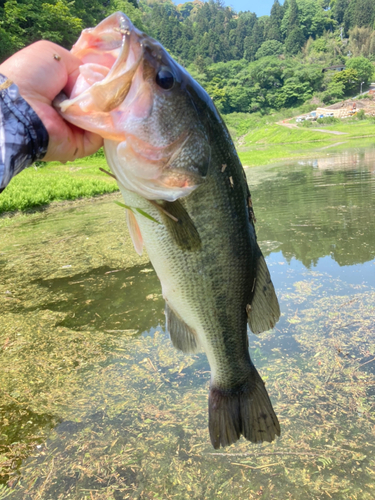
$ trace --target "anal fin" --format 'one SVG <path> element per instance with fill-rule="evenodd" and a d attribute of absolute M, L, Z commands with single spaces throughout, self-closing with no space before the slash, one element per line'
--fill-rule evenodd
<path fill-rule="evenodd" d="M 194 353 L 198 352 L 200 347 L 196 334 L 170 307 L 166 302 L 165 307 L 165 311 L 167 328 L 174 347 L 180 350 L 185 353 Z"/>
<path fill-rule="evenodd" d="M 280 316 L 280 310 L 278 301 L 266 262 L 262 254 L 260 253 L 257 266 L 256 278 L 253 284 L 254 291 L 252 289 L 253 297 L 251 302 L 247 307 L 248 323 L 252 332 L 256 334 L 266 331 L 274 327 Z"/>

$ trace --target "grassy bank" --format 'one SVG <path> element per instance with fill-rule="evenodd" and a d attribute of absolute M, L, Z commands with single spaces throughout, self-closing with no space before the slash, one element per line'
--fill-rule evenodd
<path fill-rule="evenodd" d="M 291 128 L 286 126 L 292 112 L 296 115 L 296 111 L 287 110 L 270 116 L 262 116 L 255 114 L 235 113 L 224 118 L 235 141 L 240 158 L 244 166 L 259 166 L 290 159 L 319 157 L 329 153 L 336 153 L 348 149 L 375 146 L 375 121 L 371 118 L 360 120 L 354 118 L 328 125 L 314 124 L 310 127 L 297 127 L 294 120 L 290 120 Z M 100 166 L 106 168 L 106 161 L 102 155 L 98 154 L 91 157 L 62 165 L 55 162 L 27 169 L 13 179 L 4 192 L 0 194 L 0 214 L 9 212 L 30 210 L 35 207 L 47 205 L 54 201 L 69 200 L 100 195 L 113 192 L 118 189 L 115 181 L 99 170 Z"/>
<path fill-rule="evenodd" d="M 255 166 L 264 165 L 283 160 L 301 158 L 309 158 L 323 155 L 328 148 L 331 153 L 359 147 L 367 147 L 375 145 L 375 123 L 373 119 L 358 120 L 354 118 L 349 120 L 329 125 L 318 125 L 308 128 L 295 126 L 295 122 L 289 121 L 293 128 L 285 126 L 289 122 L 270 123 L 254 128 L 244 135 L 237 138 L 236 145 L 242 163 L 247 166 Z"/>
<path fill-rule="evenodd" d="M 98 167 L 106 167 L 105 157 L 91 157 L 79 160 L 73 163 L 62 164 L 55 162 L 44 164 L 40 167 L 33 167 L 26 169 L 14 178 L 9 185 L 0 196 L 0 214 L 4 212 L 23 211 L 48 204 L 54 201 L 71 200 L 83 197 L 89 197 L 113 192 L 118 189 L 115 181 L 110 177 L 100 171 Z"/>

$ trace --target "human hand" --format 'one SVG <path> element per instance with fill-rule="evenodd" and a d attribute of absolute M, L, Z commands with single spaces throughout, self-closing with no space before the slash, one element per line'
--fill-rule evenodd
<path fill-rule="evenodd" d="M 47 153 L 42 161 L 56 161 L 65 162 L 93 154 L 102 146 L 103 141 L 101 137 L 91 132 L 85 131 L 65 121 L 52 106 L 52 101 L 62 90 L 69 95 L 79 74 L 80 60 L 65 49 L 49 41 L 39 41 L 23 49 L 12 56 L 0 65 L 0 72 L 15 83 L 18 87 L 21 95 L 35 111 L 45 126 L 49 135 L 49 141 Z"/>

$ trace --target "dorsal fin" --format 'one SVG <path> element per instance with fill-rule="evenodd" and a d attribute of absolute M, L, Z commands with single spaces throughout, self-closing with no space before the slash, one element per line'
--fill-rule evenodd
<path fill-rule="evenodd" d="M 252 285 L 252 298 L 251 303 L 247 305 L 248 324 L 252 332 L 256 334 L 266 331 L 274 327 L 280 316 L 280 310 L 278 301 L 265 260 L 262 254 L 260 253 L 258 260 L 255 279 Z"/>

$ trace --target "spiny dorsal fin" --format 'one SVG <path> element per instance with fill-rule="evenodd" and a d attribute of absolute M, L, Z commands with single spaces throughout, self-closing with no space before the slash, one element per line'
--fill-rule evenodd
<path fill-rule="evenodd" d="M 253 297 L 251 303 L 247 307 L 248 323 L 252 332 L 256 334 L 266 331 L 274 327 L 280 316 L 280 310 L 278 301 L 265 260 L 261 253 L 258 260 L 255 282 L 253 284 Z"/>
<path fill-rule="evenodd" d="M 179 248 L 190 251 L 195 251 L 201 249 L 201 240 L 198 232 L 192 220 L 180 201 L 178 200 L 172 202 L 163 201 L 160 204 L 168 213 L 174 217 L 177 221 L 173 220 L 161 212 L 163 218 L 163 222 Z"/>
<path fill-rule="evenodd" d="M 167 327 L 171 339 L 174 347 L 186 353 L 194 353 L 199 351 L 199 346 L 197 337 L 195 333 L 166 303 L 165 306 L 165 311 Z"/>

